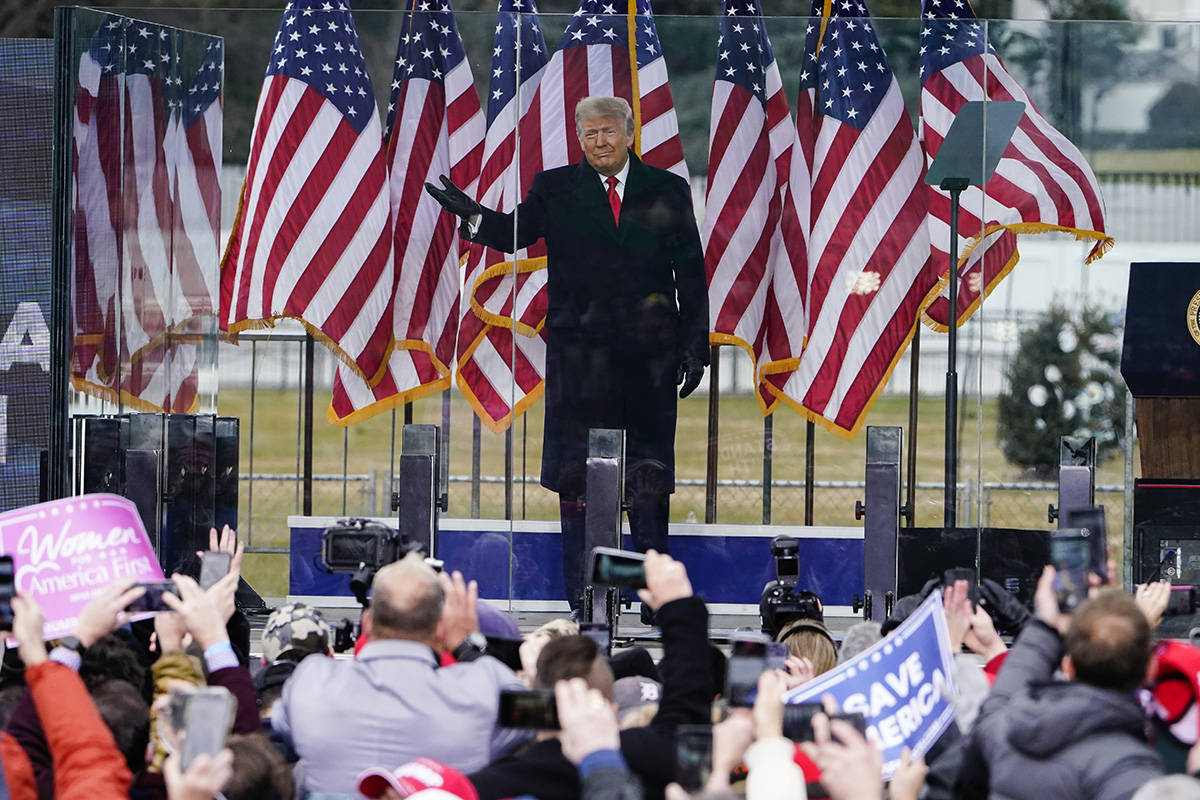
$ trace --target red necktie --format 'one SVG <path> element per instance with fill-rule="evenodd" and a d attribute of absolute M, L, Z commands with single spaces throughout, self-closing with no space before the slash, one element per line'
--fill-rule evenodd
<path fill-rule="evenodd" d="M 613 215 L 615 223 L 619 225 L 619 220 L 621 203 L 621 199 L 616 189 L 618 181 L 615 176 L 611 176 L 606 179 L 608 187 L 608 198 Z"/>

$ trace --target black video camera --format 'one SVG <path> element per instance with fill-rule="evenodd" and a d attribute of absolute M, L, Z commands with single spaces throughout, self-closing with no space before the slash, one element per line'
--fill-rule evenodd
<path fill-rule="evenodd" d="M 419 544 L 411 542 L 397 531 L 377 522 L 361 518 L 351 518 L 332 525 L 323 532 L 321 553 L 326 571 L 333 573 L 354 573 L 364 566 L 375 571 L 388 564 L 399 560 L 410 551 L 421 549 Z"/>
<path fill-rule="evenodd" d="M 326 572 L 351 574 L 350 588 L 363 607 L 367 606 L 367 594 L 372 584 L 375 573 L 382 567 L 399 560 L 410 552 L 423 552 L 422 546 L 384 524 L 361 518 L 349 518 L 329 527 L 322 534 L 321 558 Z"/>
<path fill-rule="evenodd" d="M 770 547 L 775 563 L 776 579 L 765 585 L 760 597 L 760 613 L 763 633 L 774 639 L 780 629 L 796 619 L 811 619 L 823 623 L 823 611 L 819 596 L 809 591 L 797 589 L 799 570 L 799 541 L 793 537 L 782 535 L 773 538 Z"/>

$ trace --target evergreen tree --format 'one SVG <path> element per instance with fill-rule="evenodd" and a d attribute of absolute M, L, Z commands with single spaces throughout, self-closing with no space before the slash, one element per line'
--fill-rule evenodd
<path fill-rule="evenodd" d="M 1045 479 L 1055 476 L 1059 462 L 1059 438 L 1064 435 L 1096 438 L 1098 462 L 1106 459 L 1119 451 L 1126 428 L 1124 413 L 1125 388 L 1119 374 L 1121 332 L 1106 313 L 1087 308 L 1077 317 L 1062 307 L 1052 307 L 1035 326 L 1020 334 L 1018 351 L 1005 370 L 1006 386 L 999 399 L 998 434 L 1006 460 Z"/>

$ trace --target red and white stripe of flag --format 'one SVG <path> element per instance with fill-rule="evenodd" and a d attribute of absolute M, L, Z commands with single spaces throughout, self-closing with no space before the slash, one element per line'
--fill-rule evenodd
<path fill-rule="evenodd" d="M 444 84 L 424 79 L 405 80 L 395 97 L 396 115 L 387 147 L 390 166 L 390 194 L 394 224 L 393 243 L 397 273 L 393 325 L 395 345 L 382 380 L 372 388 L 344 364 L 338 366 L 328 418 L 333 424 L 347 425 L 449 387 L 458 330 L 460 275 L 460 256 L 457 218 L 442 212 L 441 206 L 423 189 L 426 181 L 440 186 L 439 176 L 446 175 L 470 195 L 475 193 L 483 154 L 484 119 L 467 60 L 463 60 L 446 74 Z"/>
<path fill-rule="evenodd" d="M 177 113 L 169 129 L 165 146 L 169 159 L 175 159 L 170 174 L 173 185 L 171 194 L 175 213 L 175 226 L 172 241 L 172 312 L 169 319 L 173 330 L 194 318 L 212 315 L 216 313 L 220 251 L 220 229 L 223 110 L 218 98 L 189 127 L 183 124 L 183 114 Z"/>
<path fill-rule="evenodd" d="M 359 135 L 336 107 L 303 82 L 280 75 L 266 77 L 258 102 L 241 213 L 229 243 L 221 275 L 221 327 L 232 333 L 289 316 L 300 320 L 342 359 L 373 380 L 379 380 L 390 349 L 393 281 L 389 190 L 381 127 L 376 113 Z"/>
<path fill-rule="evenodd" d="M 540 241 L 511 255 L 477 245 L 470 246 L 460 321 L 458 343 L 457 384 L 483 423 L 498 433 L 510 426 L 515 406 L 519 415 L 541 395 L 546 343 L 540 324 L 545 315 L 545 245 Z M 542 146 L 540 100 L 537 90 L 546 68 L 524 77 L 516 94 L 494 118 L 485 136 L 483 165 L 476 197 L 483 206 L 505 213 L 512 212 L 545 162 Z M 514 327 L 513 301 L 520 310 Z M 518 271 L 514 281 L 513 263 Z"/>
<path fill-rule="evenodd" d="M 959 225 L 959 268 L 960 274 L 959 323 L 966 319 L 1016 262 L 1016 237 L 984 236 L 1004 227 L 1016 233 L 1064 231 L 1093 244 L 1085 259 L 1089 263 L 1103 255 L 1113 244 L 1105 232 L 1103 200 L 1097 179 L 1079 149 L 1048 123 L 994 53 L 985 53 L 953 64 L 927 77 L 921 95 L 922 138 L 927 159 L 932 162 L 959 108 L 969 100 L 1016 100 L 1025 103 L 1025 112 L 993 176 L 984 188 L 973 186 L 962 192 Z M 940 273 L 946 272 L 949 258 L 949 194 L 930 186 L 929 234 Z M 970 289 L 968 251 L 1001 247 L 1000 253 L 974 255 L 1000 267 L 985 271 L 982 284 L 976 279 L 974 292 Z M 949 315 L 947 299 L 940 295 L 926 311 L 926 320 L 936 329 L 945 331 Z"/>
<path fill-rule="evenodd" d="M 709 285 L 710 339 L 714 344 L 734 344 L 746 350 L 754 361 L 759 382 L 764 381 L 763 370 L 775 376 L 790 370 L 803 345 L 803 299 L 800 288 L 804 281 L 805 240 L 789 188 L 796 137 L 776 63 L 772 61 L 765 75 L 766 107 L 746 88 L 726 80 L 714 80 L 710 130 L 709 170 L 703 234 Z M 768 413 L 780 400 L 777 395 L 760 386 L 758 391 L 760 406 Z M 784 216 L 789 218 L 789 235 L 784 235 Z M 807 174 L 804 170 L 805 191 L 807 195 Z"/>
<path fill-rule="evenodd" d="M 867 408 L 881 389 L 912 334 L 919 313 L 937 280 L 931 269 L 925 211 L 922 159 L 897 81 L 892 76 L 884 98 L 862 132 L 822 114 L 815 129 L 807 128 L 801 113 L 800 138 L 813 154 L 811 237 L 809 244 L 808 340 L 795 371 L 781 389 L 787 402 L 834 431 L 853 435 L 862 424 Z"/>
<path fill-rule="evenodd" d="M 72 294 L 74 327 L 70 366 L 72 382 L 76 389 L 103 396 L 114 396 L 113 382 L 117 373 L 117 340 L 118 266 L 121 260 L 121 239 L 118 231 L 122 214 L 121 147 L 122 126 L 120 112 L 123 77 L 104 76 L 101 68 L 86 51 L 81 57 L 76 98 L 73 141 L 74 188 L 73 249 L 75 283 Z"/>
<path fill-rule="evenodd" d="M 172 296 L 170 268 L 173 223 L 169 167 L 164 143 L 167 137 L 168 119 L 160 78 L 143 73 L 131 72 L 125 76 L 123 256 L 121 263 L 121 292 L 122 372 L 169 331 Z"/>

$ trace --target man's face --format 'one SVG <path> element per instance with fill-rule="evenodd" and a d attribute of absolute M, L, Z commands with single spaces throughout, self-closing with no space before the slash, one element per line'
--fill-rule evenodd
<path fill-rule="evenodd" d="M 615 175 L 621 171 L 628 157 L 628 149 L 632 146 L 634 139 L 633 134 L 626 134 L 623 120 L 619 117 L 607 116 L 582 119 L 578 133 L 581 146 L 588 162 L 595 170 L 606 177 Z"/>

